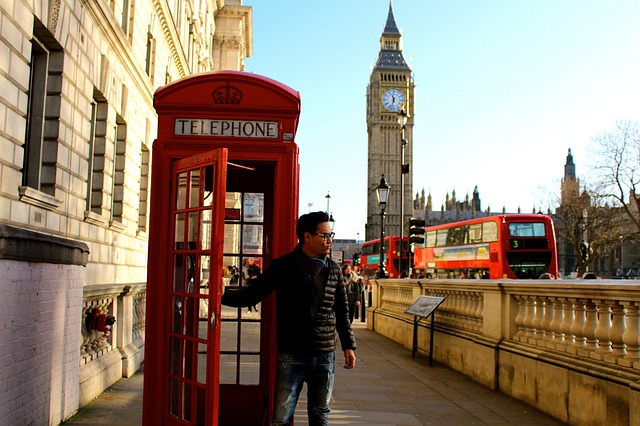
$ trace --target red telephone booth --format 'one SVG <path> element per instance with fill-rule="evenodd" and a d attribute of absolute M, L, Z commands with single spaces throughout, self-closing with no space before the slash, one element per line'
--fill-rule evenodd
<path fill-rule="evenodd" d="M 226 286 L 245 286 L 248 278 L 259 273 L 271 260 L 291 250 L 296 241 L 295 224 L 297 216 L 299 175 L 298 150 L 295 139 L 300 109 L 299 93 L 271 79 L 243 72 L 223 71 L 202 74 L 179 80 L 158 90 L 153 98 L 159 121 L 157 140 L 153 144 L 147 298 L 143 424 L 148 425 L 268 425 L 272 412 L 276 370 L 275 313 L 274 295 L 250 310 L 220 306 L 220 298 Z"/>

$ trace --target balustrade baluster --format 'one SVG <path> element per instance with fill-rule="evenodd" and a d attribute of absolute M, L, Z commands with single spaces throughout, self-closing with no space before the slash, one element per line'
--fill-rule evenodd
<path fill-rule="evenodd" d="M 462 322 L 461 320 L 462 314 L 462 310 L 460 293 L 454 290 L 453 295 L 453 322 L 455 327 L 460 327 Z"/>
<path fill-rule="evenodd" d="M 90 332 L 91 331 L 87 330 L 86 323 L 87 313 L 86 315 L 87 307 L 83 305 L 83 310 L 81 324 L 81 331 L 82 341 L 80 350 L 82 363 L 85 364 L 91 361 L 93 355 L 90 344 Z"/>
<path fill-rule="evenodd" d="M 477 331 L 481 332 L 483 331 L 484 301 L 483 294 L 484 293 L 480 292 L 475 293 L 476 301 L 476 306 L 475 317 L 477 322 L 476 329 Z"/>
<path fill-rule="evenodd" d="M 584 348 L 578 352 L 582 356 L 590 357 L 591 352 L 598 350 L 598 341 L 596 337 L 595 331 L 598 324 L 598 317 L 596 304 L 592 301 L 587 301 L 585 304 L 586 321 L 582 331 L 582 334 L 586 339 Z"/>
<path fill-rule="evenodd" d="M 627 326 L 622 336 L 623 341 L 627 347 L 627 353 L 623 359 L 619 360 L 619 364 L 628 367 L 633 367 L 634 363 L 638 364 L 637 368 L 640 367 L 640 302 L 625 301 L 621 303 L 626 307 L 627 313 Z"/>
<path fill-rule="evenodd" d="M 516 316 L 514 320 L 517 330 L 513 337 L 514 340 L 521 340 L 520 338 L 526 334 L 526 328 L 524 322 L 526 315 L 526 307 L 525 298 L 520 295 L 515 295 L 513 296 L 517 303 L 518 311 Z"/>
<path fill-rule="evenodd" d="M 552 305 L 552 319 L 549 325 L 549 328 L 551 336 L 551 342 L 547 344 L 548 348 L 555 349 L 557 345 L 562 343 L 564 340 L 564 336 L 561 329 L 561 326 L 564 315 L 563 308 L 563 298 L 554 298 L 549 301 Z"/>
<path fill-rule="evenodd" d="M 472 314 L 475 313 L 475 309 L 472 309 L 472 305 L 471 292 L 465 291 L 463 294 L 464 318 L 464 328 L 468 330 L 474 330 L 474 323 L 475 319 Z"/>
<path fill-rule="evenodd" d="M 603 360 L 605 355 L 612 353 L 612 343 L 609 339 L 609 332 L 612 326 L 611 312 L 611 308 L 608 301 L 604 300 L 594 300 L 597 306 L 598 314 L 598 325 L 595 330 L 595 336 L 598 340 L 598 350 L 590 355 L 591 357 L 596 359 Z"/>
<path fill-rule="evenodd" d="M 567 352 L 573 354 L 578 354 L 578 351 L 586 347 L 586 338 L 583 332 L 586 322 L 586 307 L 583 299 L 569 299 L 574 301 L 574 320 L 570 330 L 574 337 L 574 341 L 571 347 L 567 348 Z"/>
<path fill-rule="evenodd" d="M 562 307 L 563 311 L 563 317 L 562 322 L 560 325 L 560 330 L 563 335 L 563 339 L 557 346 L 556 344 L 556 349 L 562 351 L 566 351 L 568 347 L 574 343 L 575 337 L 572 333 L 571 328 L 575 320 L 574 310 L 574 306 L 573 302 L 569 299 L 563 299 Z"/>
<path fill-rule="evenodd" d="M 608 340 L 611 342 L 612 348 L 611 354 L 604 357 L 605 361 L 612 363 L 617 363 L 618 359 L 623 358 L 627 353 L 626 346 L 623 341 L 623 336 L 625 329 L 625 309 L 620 303 L 612 302 L 611 305 L 611 311 L 612 323 L 608 335 Z"/>
<path fill-rule="evenodd" d="M 453 292 L 449 291 L 445 291 L 446 297 L 445 301 L 448 301 L 446 309 L 444 312 L 445 316 L 446 316 L 445 319 L 448 324 L 453 324 L 454 322 L 455 310 L 455 300 Z"/>
<path fill-rule="evenodd" d="M 534 323 L 535 319 L 535 297 L 531 296 L 524 296 L 526 301 L 526 314 L 523 322 L 525 326 L 526 336 L 520 340 L 527 343 L 534 343 L 535 333 Z"/>
<path fill-rule="evenodd" d="M 542 319 L 541 326 L 542 331 L 543 329 L 543 334 L 541 337 L 542 340 L 541 345 L 550 347 L 552 346 L 553 332 L 551 326 L 554 314 L 554 302 L 555 298 L 546 298 L 544 301 L 544 315 Z"/>
<path fill-rule="evenodd" d="M 543 298 L 536 296 L 535 299 L 535 318 L 533 324 L 535 335 L 533 341 L 530 343 L 537 344 L 543 346 L 545 345 L 544 341 L 544 337 L 545 331 L 543 327 L 543 324 L 546 306 L 545 306 Z"/>

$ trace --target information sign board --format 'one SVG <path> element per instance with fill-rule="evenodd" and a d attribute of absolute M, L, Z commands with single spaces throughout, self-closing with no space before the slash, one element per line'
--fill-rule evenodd
<path fill-rule="evenodd" d="M 426 318 L 434 312 L 440 304 L 444 302 L 445 298 L 436 296 L 419 296 L 417 300 L 405 311 L 405 313 L 419 317 Z"/>

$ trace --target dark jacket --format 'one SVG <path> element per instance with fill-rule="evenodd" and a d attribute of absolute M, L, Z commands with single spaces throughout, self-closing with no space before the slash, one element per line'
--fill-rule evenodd
<path fill-rule="evenodd" d="M 333 352 L 336 347 L 336 330 L 340 339 L 342 350 L 356 349 L 356 342 L 350 326 L 346 293 L 340 268 L 336 262 L 328 258 L 324 267 L 320 268 L 298 246 L 292 252 L 273 260 L 265 271 L 251 285 L 236 291 L 226 291 L 222 297 L 222 304 L 229 306 L 254 306 L 272 292 L 276 292 L 277 343 L 279 352 L 283 353 L 306 354 Z"/>
<path fill-rule="evenodd" d="M 347 295 L 348 304 L 353 305 L 357 302 L 361 301 L 361 295 L 363 287 L 362 278 L 353 272 L 348 276 L 344 276 L 345 282 L 345 287 Z"/>

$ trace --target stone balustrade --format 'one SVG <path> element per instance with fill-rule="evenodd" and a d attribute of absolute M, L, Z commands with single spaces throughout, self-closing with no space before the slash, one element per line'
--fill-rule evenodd
<path fill-rule="evenodd" d="M 131 377 L 140 367 L 144 358 L 145 317 L 146 299 L 146 282 L 137 284 L 121 284 L 88 286 L 84 288 L 81 329 L 82 339 L 80 347 L 80 407 L 85 405 L 122 377 Z M 93 324 L 93 316 L 97 313 L 115 317 L 115 323 L 106 330 L 96 329 Z"/>
<path fill-rule="evenodd" d="M 414 317 L 403 312 L 421 295 L 440 296 L 446 299 L 435 312 L 434 359 L 466 374 L 486 385 L 520 399 L 570 424 L 640 425 L 640 281 L 573 280 L 569 281 L 545 280 L 405 280 L 373 281 L 373 305 L 367 311 L 367 327 L 412 348 Z M 422 320 L 418 332 L 418 353 L 427 354 L 429 349 L 430 322 Z"/>

